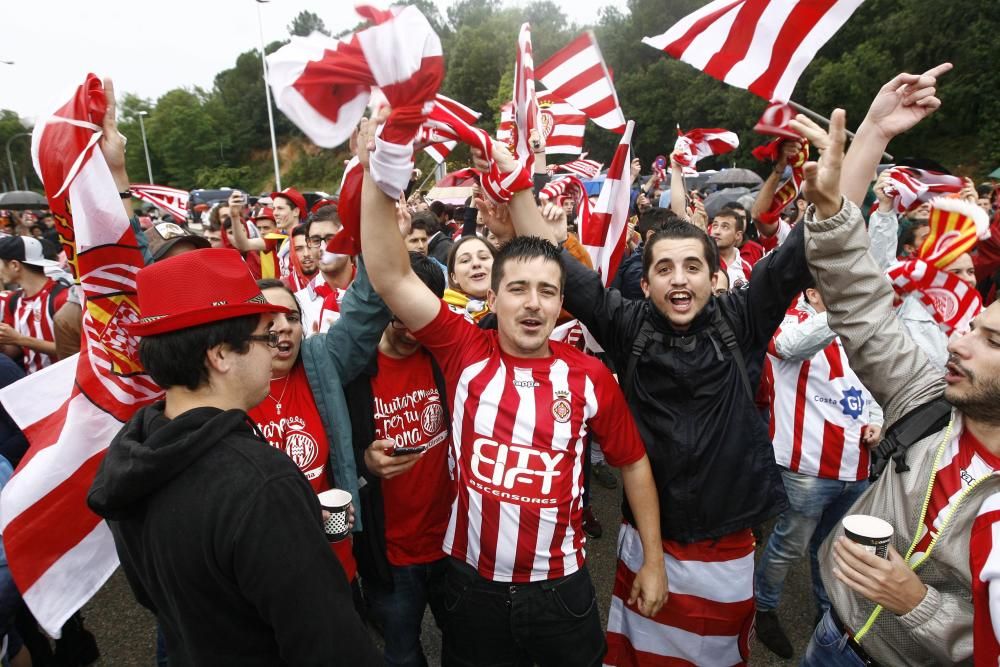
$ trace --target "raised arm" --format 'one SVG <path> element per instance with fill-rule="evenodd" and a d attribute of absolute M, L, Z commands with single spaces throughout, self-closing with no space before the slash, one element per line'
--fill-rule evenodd
<path fill-rule="evenodd" d="M 943 381 L 904 330 L 901 323 L 893 314 L 893 291 L 868 251 L 869 240 L 859 208 L 840 194 L 841 172 L 843 156 L 845 113 L 839 109 L 834 111 L 829 134 L 800 114 L 791 125 L 820 150 L 820 161 L 807 163 L 805 169 L 805 196 L 813 205 L 807 213 L 805 222 L 807 258 L 825 303 L 831 328 L 840 335 L 853 369 L 885 411 L 886 423 L 891 423 L 917 405 L 931 400 L 943 391 Z"/>
<path fill-rule="evenodd" d="M 227 202 L 229 206 L 233 236 L 233 246 L 237 249 L 243 252 L 254 251 L 260 252 L 266 250 L 266 244 L 263 238 L 250 239 L 248 235 L 246 228 L 242 220 L 242 211 L 244 203 L 243 196 L 239 190 L 232 192 Z"/>
<path fill-rule="evenodd" d="M 689 219 L 689 215 L 687 209 L 686 188 L 684 183 L 683 166 L 676 160 L 675 153 L 671 153 L 670 158 L 670 210 L 676 215 L 684 219 Z"/>
<path fill-rule="evenodd" d="M 869 185 L 875 176 L 875 171 L 890 140 L 914 126 L 941 106 L 941 102 L 936 96 L 937 77 L 949 71 L 952 67 L 951 63 L 943 63 L 919 75 L 901 73 L 881 88 L 872 103 L 852 142 L 851 148 L 843 162 L 840 190 L 847 199 L 858 206 L 862 204 Z"/>
<path fill-rule="evenodd" d="M 374 135 L 377 124 L 376 119 L 364 119 L 360 126 L 358 136 L 358 157 L 364 172 L 361 202 L 361 237 L 362 253 L 372 285 L 396 317 L 411 330 L 418 330 L 430 323 L 439 312 L 441 302 L 412 271 L 407 250 L 396 221 L 395 200 L 381 191 L 371 175 L 369 167 L 369 152 L 374 149 Z"/>

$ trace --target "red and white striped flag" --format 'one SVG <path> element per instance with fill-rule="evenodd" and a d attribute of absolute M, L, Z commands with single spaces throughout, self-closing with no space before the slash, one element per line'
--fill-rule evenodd
<path fill-rule="evenodd" d="M 424 151 L 438 163 L 442 163 L 456 146 L 459 140 L 451 124 L 452 118 L 458 118 L 469 125 L 475 124 L 480 117 L 481 113 L 443 95 L 438 94 L 435 101 L 435 105 L 417 137 L 417 143 L 424 146 Z"/>
<path fill-rule="evenodd" d="M 800 135 L 790 128 L 790 121 L 795 118 L 797 113 L 795 109 L 783 102 L 771 102 L 765 110 L 753 130 L 758 133 L 790 139 L 802 139 Z"/>
<path fill-rule="evenodd" d="M 95 473 L 113 436 L 136 410 L 161 396 L 159 388 L 142 372 L 137 355 L 137 342 L 121 325 L 139 320 L 134 278 L 144 263 L 111 173 L 97 144 L 106 107 L 103 85 L 92 73 L 68 103 L 34 128 L 31 154 L 44 186 L 66 252 L 86 296 L 80 354 L 35 373 L 0 392 L 0 400 L 29 440 L 30 448 L 0 497 L 0 520 L 11 573 L 29 608 L 47 633 L 57 637 L 64 622 L 100 588 L 119 563 L 111 534 L 104 521 L 87 508 L 86 497 Z"/>
<path fill-rule="evenodd" d="M 540 134 L 545 138 L 545 155 L 580 155 L 582 151 L 586 120 L 586 116 L 561 99 L 546 91 L 536 94 L 540 111 Z M 496 135 L 498 140 L 512 146 L 517 135 L 514 119 L 512 102 L 508 102 L 501 106 L 501 118 Z"/>
<path fill-rule="evenodd" d="M 514 73 L 513 102 L 513 112 L 516 131 L 513 141 L 514 155 L 529 173 L 533 171 L 534 158 L 529 139 L 532 131 L 538 132 L 540 136 L 543 131 L 540 116 L 540 112 L 536 92 L 531 40 L 530 24 L 524 23 L 521 27 L 518 39 L 518 47 Z"/>
<path fill-rule="evenodd" d="M 190 196 L 187 191 L 169 187 L 149 184 L 132 184 L 128 187 L 134 196 L 167 212 L 175 218 L 177 222 L 184 223 L 188 216 L 188 201 Z"/>
<path fill-rule="evenodd" d="M 297 37 L 267 58 L 271 85 L 277 106 L 317 145 L 331 149 L 347 140 L 367 109 L 373 87 L 378 87 L 392 110 L 388 119 L 379 129 L 371 159 L 371 173 L 379 188 L 394 199 L 406 188 L 412 171 L 414 139 L 434 105 L 435 97 L 444 75 L 444 63 L 440 41 L 424 16 L 413 5 L 381 10 L 368 6 L 357 6 L 356 12 L 374 24 L 342 40 L 335 40 L 318 33 L 305 37 Z"/>
<path fill-rule="evenodd" d="M 543 82 L 550 93 L 559 97 L 584 114 L 600 127 L 619 133 L 624 131 L 625 121 L 610 73 L 606 65 L 593 32 L 586 31 L 536 69 L 536 78 Z"/>
<path fill-rule="evenodd" d="M 943 194 L 957 193 L 965 186 L 962 178 L 946 174 L 910 167 L 898 166 L 888 169 L 887 182 L 884 187 L 885 194 L 892 196 L 896 212 L 902 214 L 912 208 Z"/>
<path fill-rule="evenodd" d="M 553 172 L 563 172 L 571 174 L 583 179 L 591 179 L 595 178 L 600 174 L 603 164 L 594 160 L 586 159 L 586 153 L 583 153 L 580 159 L 563 164 L 553 166 Z"/>
<path fill-rule="evenodd" d="M 818 51 L 847 20 L 864 0 L 801 0 L 789 2 L 767 2 L 756 0 L 716 0 L 680 20 L 664 33 L 654 37 L 646 37 L 641 41 L 731 85 L 746 89 L 766 100 L 788 101 L 799 77 Z"/>
<path fill-rule="evenodd" d="M 628 121 L 624 132 L 609 168 L 597 202 L 588 220 L 580 229 L 580 240 L 591 256 L 595 268 L 603 278 L 605 285 L 610 285 L 614 277 L 625 250 L 628 214 L 631 191 L 630 165 L 631 161 L 630 143 L 635 121 Z"/>
<path fill-rule="evenodd" d="M 685 167 L 694 168 L 700 159 L 713 155 L 724 154 L 730 152 L 739 146 L 738 136 L 733 132 L 721 128 L 701 129 L 694 129 L 682 134 L 678 127 L 678 137 L 674 145 L 675 157 L 679 163 Z"/>
<path fill-rule="evenodd" d="M 583 183 L 575 176 L 570 174 L 562 176 L 546 184 L 538 193 L 539 199 L 546 199 L 560 205 L 566 197 L 573 197 L 576 205 L 577 215 L 575 222 L 578 230 L 588 226 L 591 215 L 590 201 Z"/>

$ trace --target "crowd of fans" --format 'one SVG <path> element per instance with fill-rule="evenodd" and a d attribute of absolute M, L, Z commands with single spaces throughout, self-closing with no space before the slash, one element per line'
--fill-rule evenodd
<path fill-rule="evenodd" d="M 377 119 L 363 121 L 356 146 L 363 170 L 360 253 L 345 253 L 336 198 L 312 205 L 293 187 L 247 202 L 240 192 L 184 221 L 124 201 L 148 265 L 138 275 L 140 358 L 167 398 L 138 412 L 113 442 L 91 489 L 90 507 L 109 521 L 130 587 L 158 619 L 161 664 L 426 664 L 420 634 L 427 606 L 443 633 L 444 665 L 561 665 L 746 664 L 753 634 L 784 659 L 801 652 L 804 664 L 958 664 L 997 654 L 990 584 L 1000 570 L 993 562 L 988 508 L 1000 469 L 1000 310 L 993 302 L 1000 261 L 1000 218 L 995 184 L 971 182 L 952 198 L 980 211 L 990 230 L 936 266 L 981 293 L 984 306 L 972 326 L 945 333 L 920 294 L 895 291 L 885 272 L 939 242 L 934 200 L 898 212 L 878 160 L 889 141 L 938 108 L 934 85 L 946 66 L 921 75 L 901 75 L 880 90 L 845 157 L 844 113 L 836 111 L 827 130 L 799 116 L 758 191 L 736 196 L 709 215 L 703 192 L 685 187 L 683 167 L 672 155 L 666 174 L 644 177 L 634 161 L 626 251 L 608 288 L 577 235 L 582 191 L 551 200 L 537 197 L 548 180 L 542 138 L 531 137 L 537 157 L 533 185 L 498 203 L 476 188 L 462 206 L 427 200 L 416 184 L 396 202 L 379 191 L 367 170 Z M 83 306 L 50 215 L 9 212 L 0 244 L 1 382 L 7 385 L 78 351 Z M 52 651 L 6 576 L 0 609 L 10 664 L 89 664 L 97 646 L 76 615 Z M 624 488 L 615 585 L 606 627 L 601 627 L 583 545 L 605 531 L 589 507 L 589 485 Z M 809 556 L 817 627 L 808 647 L 793 647 L 776 613 L 789 567 Z M 880 517 L 895 529 L 884 558 L 845 538 L 839 523 L 848 513 Z M 352 494 L 352 537 L 328 544 L 318 494 L 338 487 Z M 764 215 L 806 140 L 814 152 L 800 193 L 776 217 Z M 23 435 L 5 415 L 0 424 L 0 454 L 14 468 L 28 449 Z M 500 146 L 488 159 L 510 174 L 521 166 Z M 384 637 L 384 655 L 374 649 L 365 622 Z"/>

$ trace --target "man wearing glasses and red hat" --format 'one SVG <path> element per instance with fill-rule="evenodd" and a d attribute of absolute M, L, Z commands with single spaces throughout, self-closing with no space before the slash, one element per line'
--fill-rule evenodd
<path fill-rule="evenodd" d="M 108 521 L 124 572 L 138 601 L 155 613 L 164 633 L 170 658 L 181 664 L 290 664 L 367 665 L 381 662 L 353 605 L 347 580 L 324 535 L 320 505 L 307 480 L 285 453 L 269 446 L 245 412 L 267 397 L 277 333 L 273 319 L 288 309 L 267 303 L 236 250 L 206 249 L 173 257 L 141 269 L 136 280 L 142 320 L 127 327 L 132 335 L 141 336 L 139 355 L 146 372 L 165 390 L 165 400 L 139 410 L 114 438 L 87 497 L 90 508 Z M 179 283 L 194 286 L 183 291 L 171 288 Z M 193 274 L 204 278 L 192 284 Z"/>

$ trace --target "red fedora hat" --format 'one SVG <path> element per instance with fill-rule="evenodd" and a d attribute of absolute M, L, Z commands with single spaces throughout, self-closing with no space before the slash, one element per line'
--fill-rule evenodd
<path fill-rule="evenodd" d="M 131 335 L 150 336 L 174 331 L 216 321 L 254 314 L 273 313 L 288 313 L 287 309 L 267 302 L 238 251 L 224 248 L 208 248 L 193 252 L 185 253 L 150 265 L 140 270 L 137 276 L 137 291 L 141 318 L 138 323 L 124 325 Z"/>

